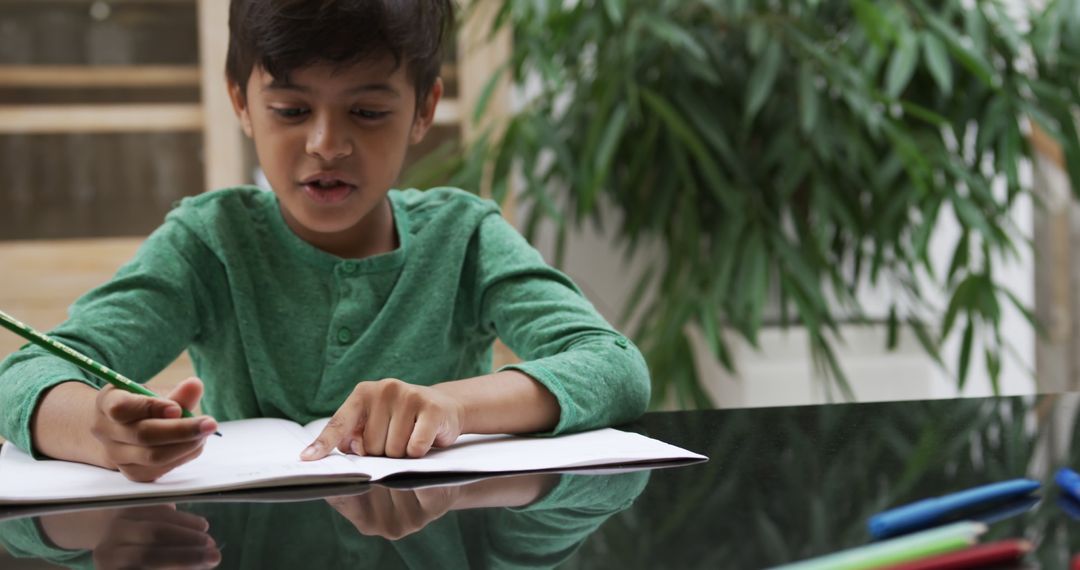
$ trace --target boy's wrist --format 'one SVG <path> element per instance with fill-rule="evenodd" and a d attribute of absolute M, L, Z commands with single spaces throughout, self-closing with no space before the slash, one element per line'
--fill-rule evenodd
<path fill-rule="evenodd" d="M 447 396 L 453 404 L 452 414 L 456 416 L 457 424 L 461 434 L 470 433 L 474 427 L 470 421 L 471 411 L 468 401 L 464 394 L 459 390 L 455 389 L 454 382 L 444 382 L 431 387 Z"/>

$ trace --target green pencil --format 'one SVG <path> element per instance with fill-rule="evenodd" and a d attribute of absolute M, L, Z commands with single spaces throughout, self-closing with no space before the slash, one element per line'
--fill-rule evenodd
<path fill-rule="evenodd" d="M 884 541 L 778 567 L 773 570 L 862 570 L 883 567 L 921 559 L 935 555 L 955 551 L 972 545 L 987 528 L 986 524 L 964 521 Z"/>
<path fill-rule="evenodd" d="M 69 347 L 41 333 L 19 321 L 0 310 L 0 325 L 60 358 L 98 377 L 119 389 L 135 394 L 151 397 L 158 397 L 154 392 L 97 362 Z M 182 417 L 188 418 L 194 417 L 190 411 L 182 408 Z M 215 435 L 222 436 L 218 431 Z"/>

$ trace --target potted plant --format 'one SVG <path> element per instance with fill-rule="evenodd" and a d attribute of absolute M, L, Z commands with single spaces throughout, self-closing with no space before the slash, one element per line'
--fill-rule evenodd
<path fill-rule="evenodd" d="M 734 365 L 722 331 L 733 330 L 755 345 L 769 306 L 775 307 L 777 324 L 805 326 L 818 369 L 844 389 L 848 384 L 833 351 L 841 321 L 871 321 L 859 302 L 856 284 L 888 285 L 895 293 L 886 321 L 892 346 L 900 326 L 908 326 L 936 360 L 944 337 L 961 334 L 957 377 L 962 387 L 975 346 L 984 346 L 986 367 L 996 385 L 1004 349 L 1000 327 L 1003 304 L 1014 304 L 1035 324 L 1031 312 L 995 279 L 995 260 L 1025 247 L 1008 217 L 1018 198 L 1034 194 L 1018 173 L 1032 153 L 1027 134 L 1039 127 L 1062 145 L 1073 187 L 1080 188 L 1080 145 L 1073 116 L 1080 94 L 1080 10 L 1075 2 L 1052 0 L 1023 26 L 1001 1 L 846 0 L 539 1 L 501 2 L 493 27 L 512 29 L 514 48 L 510 63 L 496 71 L 527 87 L 528 99 L 508 120 L 450 158 L 444 153 L 415 173 L 417 182 L 438 175 L 468 189 L 490 184 L 495 199 L 503 199 L 516 179 L 530 212 L 524 231 L 531 238 L 540 219 L 555 220 L 562 236 L 573 224 L 614 221 L 629 252 L 645 240 L 659 240 L 666 254 L 645 272 L 625 311 L 639 322 L 633 334 L 654 371 L 654 401 L 674 396 L 684 405 L 710 405 L 694 369 L 688 329 L 699 328 L 716 358 L 730 368 Z M 934 267 L 927 252 L 938 219 L 954 215 L 961 228 L 947 269 Z M 945 289 L 948 307 L 928 307 L 923 284 L 930 282 Z M 615 204 L 618 220 L 604 220 L 597 205 L 603 200 Z M 657 293 L 642 305 L 642 293 L 651 287 Z M 482 98 L 475 112 L 482 117 L 488 100 Z"/>

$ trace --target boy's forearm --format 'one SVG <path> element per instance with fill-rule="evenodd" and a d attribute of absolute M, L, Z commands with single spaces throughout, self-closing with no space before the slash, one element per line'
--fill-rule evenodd
<path fill-rule="evenodd" d="M 488 375 L 437 384 L 434 388 L 452 395 L 464 404 L 463 433 L 527 433 L 549 431 L 557 425 L 560 417 L 560 407 L 554 395 L 540 383 L 524 373 L 513 369 Z"/>
<path fill-rule="evenodd" d="M 107 467 L 102 447 L 91 431 L 95 412 L 95 401 L 98 391 L 84 383 L 73 381 L 59 384 L 44 394 L 39 402 L 31 423 L 32 444 L 37 451 L 52 458 L 85 463 Z"/>

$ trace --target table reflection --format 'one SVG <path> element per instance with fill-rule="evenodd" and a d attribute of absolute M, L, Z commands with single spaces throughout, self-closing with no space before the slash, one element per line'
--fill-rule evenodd
<path fill-rule="evenodd" d="M 566 559 L 610 516 L 630 506 L 649 480 L 647 470 L 600 476 L 544 473 L 487 478 L 469 482 L 426 482 L 419 486 L 398 488 L 381 485 L 362 485 L 313 499 L 313 488 L 259 495 L 213 497 L 180 504 L 128 505 L 17 517 L 0 523 L 0 540 L 11 553 L 69 567 L 106 568 L 288 568 L 372 567 L 383 568 L 554 567 Z"/>
<path fill-rule="evenodd" d="M 1002 480 L 1029 476 L 1045 483 L 1038 500 L 1006 505 L 984 515 L 991 528 L 982 541 L 1027 537 L 1037 546 L 1026 562 L 1031 568 L 1065 568 L 1080 549 L 1080 503 L 1061 499 L 1052 479 L 1058 466 L 1080 467 L 1080 394 L 1054 395 L 648 414 L 627 428 L 710 457 L 708 462 L 674 468 L 614 474 L 535 474 L 475 481 L 450 487 L 405 485 L 410 488 L 366 486 L 324 497 L 275 503 L 203 501 L 177 504 L 174 514 L 135 512 L 90 524 L 69 518 L 69 526 L 96 528 L 99 532 L 68 543 L 42 541 L 39 528 L 51 535 L 57 521 L 45 517 L 12 519 L 0 525 L 0 538 L 12 551 L 69 566 L 91 566 L 104 545 L 136 550 L 142 535 L 132 529 L 141 520 L 148 530 L 169 524 L 171 530 L 145 534 L 178 537 L 171 553 L 181 556 L 203 555 L 202 563 L 213 564 L 213 549 L 220 551 L 220 567 L 323 567 L 327 566 L 477 568 L 512 566 L 579 568 L 760 568 L 826 554 L 869 542 L 868 517 L 892 506 Z M 178 514 L 205 519 L 213 543 L 196 544 L 196 520 Z M 105 541 L 102 536 L 111 527 L 123 540 Z"/>

